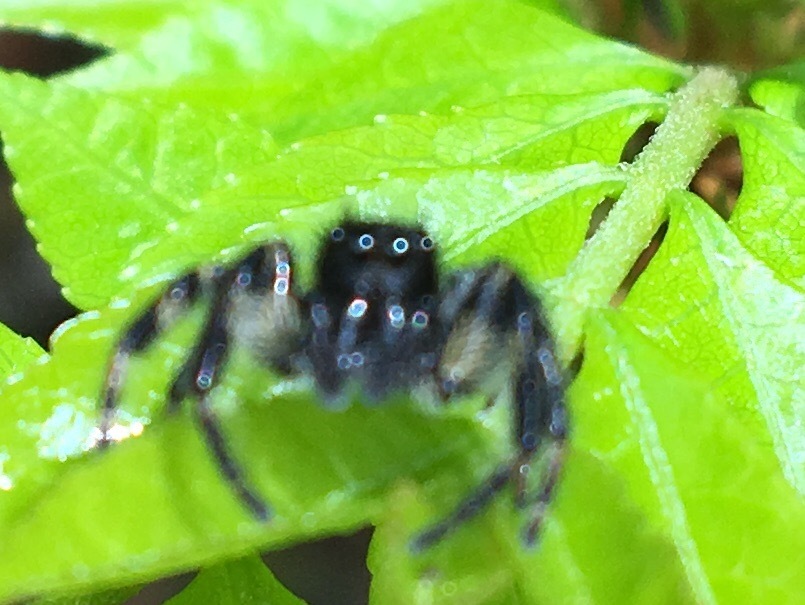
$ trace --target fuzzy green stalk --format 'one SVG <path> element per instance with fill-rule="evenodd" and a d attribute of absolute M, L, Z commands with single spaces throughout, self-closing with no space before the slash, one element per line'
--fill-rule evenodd
<path fill-rule="evenodd" d="M 563 360 L 568 361 L 578 351 L 587 314 L 592 309 L 606 307 L 640 254 L 647 246 L 668 214 L 666 198 L 671 191 L 686 190 L 692 178 L 719 138 L 719 122 L 724 111 L 735 102 L 738 92 L 736 80 L 724 70 L 716 68 L 703 68 L 690 82 L 674 94 L 667 116 L 647 145 L 631 165 L 626 168 L 628 175 L 626 187 L 607 217 L 571 264 L 566 276 L 547 286 L 553 302 L 552 320 Z"/>

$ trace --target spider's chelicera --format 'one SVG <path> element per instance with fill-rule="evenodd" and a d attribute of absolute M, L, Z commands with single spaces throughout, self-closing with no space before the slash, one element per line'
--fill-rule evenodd
<path fill-rule="evenodd" d="M 210 400 L 233 342 L 243 343 L 270 367 L 285 374 L 310 373 L 325 404 L 334 404 L 357 385 L 365 398 L 379 403 L 394 392 L 429 390 L 445 402 L 454 395 L 483 389 L 501 375 L 512 390 L 515 457 L 500 464 L 490 477 L 464 498 L 450 515 L 421 533 L 413 544 L 424 549 L 481 510 L 506 484 L 515 483 L 518 506 L 534 505 L 535 519 L 526 530 L 527 541 L 535 539 L 539 518 L 552 493 L 557 477 L 566 427 L 563 380 L 540 304 L 517 275 L 501 263 L 452 273 L 442 285 L 437 266 L 434 242 L 422 229 L 394 224 L 347 221 L 331 231 L 320 247 L 315 284 L 309 293 L 300 292 L 293 281 L 293 262 L 289 247 L 280 242 L 260 246 L 229 267 L 209 267 L 188 274 L 170 284 L 161 297 L 129 326 L 120 340 L 109 367 L 103 398 L 102 444 L 106 444 L 129 358 L 145 348 L 196 300 L 209 297 L 213 304 L 191 354 L 171 386 L 168 407 L 175 409 L 188 395 L 196 400 L 195 410 L 209 448 L 225 477 L 247 509 L 258 519 L 268 519 L 271 508 L 249 483 L 230 452 Z M 541 447 L 552 452 L 537 493 L 528 496 L 522 471 Z"/>

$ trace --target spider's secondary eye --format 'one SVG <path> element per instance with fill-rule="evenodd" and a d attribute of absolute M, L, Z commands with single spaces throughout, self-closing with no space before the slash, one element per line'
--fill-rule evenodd
<path fill-rule="evenodd" d="M 367 312 L 368 304 L 366 300 L 359 298 L 355 298 L 348 307 L 347 312 L 349 316 L 355 318 L 360 318 Z"/>
<path fill-rule="evenodd" d="M 405 320 L 405 312 L 402 306 L 398 305 L 392 305 L 388 310 L 388 316 L 391 326 L 398 329 L 403 327 Z"/>
<path fill-rule="evenodd" d="M 196 384 L 200 389 L 205 390 L 211 386 L 212 382 L 212 378 L 209 374 L 204 372 L 200 372 L 196 378 Z"/>
<path fill-rule="evenodd" d="M 288 293 L 288 280 L 285 278 L 280 278 L 275 281 L 274 288 L 275 293 L 279 295 L 284 295 Z"/>
<path fill-rule="evenodd" d="M 331 231 L 331 239 L 336 242 L 340 242 L 344 239 L 345 233 L 343 229 L 338 227 Z"/>
<path fill-rule="evenodd" d="M 429 237 L 428 236 L 424 236 L 420 241 L 420 245 L 421 249 L 428 251 L 434 248 L 434 244 L 433 240 Z"/>
<path fill-rule="evenodd" d="M 359 247 L 363 250 L 370 250 L 374 245 L 375 241 L 373 237 L 369 234 L 362 234 L 358 239 L 358 243 Z"/>
<path fill-rule="evenodd" d="M 422 296 L 421 301 L 422 305 L 426 308 L 432 308 L 434 305 L 434 298 L 430 295 L 425 294 L 427 295 Z"/>
<path fill-rule="evenodd" d="M 337 364 L 340 370 L 346 370 L 355 367 L 359 367 L 363 366 L 365 359 L 363 354 L 359 352 L 353 352 L 350 354 L 340 354 L 337 358 Z"/>
<path fill-rule="evenodd" d="M 392 248 L 396 254 L 404 254 L 409 248 L 409 244 L 408 240 L 402 237 L 399 237 L 394 240 L 392 244 Z"/>
<path fill-rule="evenodd" d="M 429 318 L 428 314 L 423 311 L 419 310 L 414 313 L 411 320 L 412 324 L 415 328 L 421 329 L 426 327 L 429 322 Z"/>

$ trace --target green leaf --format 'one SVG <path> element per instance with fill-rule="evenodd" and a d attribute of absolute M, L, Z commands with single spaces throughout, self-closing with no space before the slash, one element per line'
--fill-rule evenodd
<path fill-rule="evenodd" d="M 762 80 L 753 84 L 751 88 L 751 96 L 754 101 L 765 109 L 769 114 L 795 122 L 801 128 L 805 128 L 805 84 L 798 84 L 790 82 L 773 80 Z"/>
<path fill-rule="evenodd" d="M 134 596 L 142 587 L 136 586 L 134 587 L 129 587 L 106 590 L 86 595 L 67 597 L 47 597 L 30 601 L 28 605 L 120 605 L 126 603 L 130 597 Z"/>
<path fill-rule="evenodd" d="M 258 556 L 251 556 L 241 559 L 201 570 L 196 578 L 178 595 L 167 601 L 165 605 L 195 605 L 199 603 L 214 605 L 303 605 L 303 601 L 293 595 L 276 579 Z"/>
<path fill-rule="evenodd" d="M 744 173 L 743 186 L 735 209 L 730 219 L 730 227 L 748 249 L 758 258 L 775 270 L 779 276 L 789 280 L 805 291 L 805 241 L 802 236 L 802 226 L 805 221 L 805 130 L 783 119 L 752 109 L 735 109 L 727 117 L 741 144 Z"/>
<path fill-rule="evenodd" d="M 7 384 L 12 384 L 22 379 L 22 372 L 36 362 L 47 358 L 46 354 L 32 338 L 24 338 L 18 335 L 4 325 L 0 323 L 0 382 Z M 0 443 L 0 464 L 0 491 L 9 491 L 13 486 L 13 480 L 6 473 L 4 468 L 10 457 L 9 451 L 1 440 Z"/>
<path fill-rule="evenodd" d="M 182 0 L 4 0 L 0 13 L 0 26 L 37 29 L 51 35 L 69 32 L 80 36 L 85 39 L 122 49 L 135 46 L 143 34 L 163 24 L 171 15 L 188 14 L 188 4 Z"/>
<path fill-rule="evenodd" d="M 226 411 L 228 431 L 238 436 L 237 458 L 258 465 L 253 471 L 259 488 L 276 504 L 283 517 L 266 527 L 255 527 L 220 478 L 191 422 L 156 422 L 142 436 L 103 455 L 90 452 L 96 420 L 95 403 L 105 367 L 89 360 L 106 360 L 118 330 L 152 294 L 153 289 L 138 292 L 126 306 L 119 299 L 100 314 L 93 312 L 63 327 L 53 343 L 53 360 L 29 373 L 25 380 L 5 389 L 0 414 L 0 439 L 9 446 L 9 474 L 16 486 L 0 502 L 0 527 L 6 527 L 2 544 L 16 544 L 15 557 L 0 557 L 0 585 L 12 596 L 36 588 L 89 585 L 109 579 L 129 583 L 183 566 L 215 561 L 244 549 L 352 527 L 372 521 L 385 489 L 400 476 L 430 477 L 437 466 L 456 479 L 451 492 L 466 491 L 480 476 L 466 477 L 465 463 L 484 472 L 495 459 L 468 418 L 432 418 L 403 405 L 376 410 L 354 409 L 338 416 L 319 408 L 306 387 L 280 386 L 273 388 L 261 369 L 247 363 L 233 363 L 220 403 Z M 594 190 L 619 184 L 618 172 L 586 164 L 554 172 L 517 175 L 461 170 L 443 177 L 381 180 L 381 186 L 364 203 L 387 203 L 387 199 L 416 200 L 416 196 L 396 195 L 411 189 L 457 204 L 468 189 L 518 208 L 534 203 L 532 223 L 542 231 L 550 227 L 540 209 L 576 214 L 572 201 L 591 182 Z M 177 370 L 197 322 L 191 322 L 158 345 L 143 365 L 132 370 L 138 378 L 126 398 L 120 423 L 124 431 L 138 435 L 160 407 L 168 378 Z M 43 559 L 36 548 L 55 521 L 76 538 Z M 295 218 L 310 247 L 310 233 L 319 218 L 302 207 Z M 507 216 L 504 207 L 490 207 L 491 216 L 482 214 L 468 228 Z M 321 453 L 318 462 L 301 470 L 299 460 L 310 460 L 313 450 Z M 342 211 L 341 204 L 331 204 L 325 215 L 330 221 Z M 105 484 L 104 492 L 86 492 L 86 482 Z M 115 510 L 117 515 L 100 518 L 90 510 Z M 130 473 L 132 467 L 150 469 L 146 475 Z M 278 395 L 276 405 L 266 405 L 271 393 Z M 292 235 L 293 216 L 284 220 Z M 86 531 L 104 539 L 87 540 Z M 223 223 L 214 219 L 209 225 L 220 229 Z M 311 450 L 311 438 L 322 444 Z M 198 214 L 209 222 L 210 213 Z"/>
<path fill-rule="evenodd" d="M 17 180 L 13 191 L 28 219 L 27 226 L 38 239 L 40 252 L 53 263 L 55 277 L 64 285 L 63 295 L 80 307 L 95 307 L 120 290 L 123 271 L 132 257 L 180 226 L 178 221 L 193 210 L 195 198 L 212 188 L 227 188 L 234 172 L 264 165 L 277 153 L 267 132 L 243 123 L 233 116 L 228 119 L 203 115 L 184 107 L 167 109 L 112 97 L 93 95 L 64 86 L 50 85 L 23 76 L 5 75 L 0 81 L 0 113 L 6 153 Z M 59 152 L 43 154 L 39 151 L 56 145 Z"/>
<path fill-rule="evenodd" d="M 793 84 L 805 85 L 805 60 L 799 60 L 783 65 L 760 71 L 753 75 L 753 80 L 757 81 L 766 80 L 774 80 L 792 83 Z"/>
<path fill-rule="evenodd" d="M 529 516 L 513 514 L 508 491 L 488 512 L 473 520 L 442 544 L 425 553 L 412 556 L 409 550 L 410 538 L 440 510 L 411 485 L 402 485 L 390 495 L 386 518 L 377 526 L 367 562 L 373 574 L 370 603 L 400 605 L 416 602 L 473 605 L 504 603 L 549 603 L 553 604 L 612 603 L 676 603 L 689 601 L 680 565 L 669 542 L 653 529 L 626 494 L 619 477 L 594 457 L 574 447 L 569 454 L 558 491 L 544 523 L 540 543 L 533 551 L 522 548 L 519 538 Z"/>
<path fill-rule="evenodd" d="M 16 334 L 4 325 L 0 324 L 0 380 L 17 380 L 21 377 L 10 378 L 15 374 L 20 373 L 45 354 L 41 347 L 30 337 L 24 338 Z"/>
<path fill-rule="evenodd" d="M 249 551 L 354 528 L 374 521 L 390 483 L 406 476 L 420 482 L 444 473 L 445 483 L 432 485 L 437 497 L 465 491 L 502 455 L 507 432 L 491 430 L 473 421 L 471 412 L 484 402 L 459 407 L 454 414 L 436 416 L 400 402 L 375 409 L 356 406 L 340 414 L 318 406 L 306 382 L 278 382 L 249 360 L 235 356 L 216 405 L 237 456 L 260 491 L 275 506 L 276 516 L 268 525 L 255 522 L 221 477 L 191 417 L 164 418 L 160 413 L 166 384 L 183 357 L 198 322 L 197 315 L 171 333 L 135 368 L 118 421 L 120 431 L 132 436 L 106 453 L 91 450 L 97 417 L 95 404 L 103 367 L 90 368 L 80 360 L 108 358 L 111 338 L 129 310 L 112 308 L 101 314 L 89 313 L 54 341 L 51 362 L 31 368 L 25 379 L 3 389 L 0 428 L 8 453 L 6 472 L 13 486 L 0 494 L 0 602 L 40 592 L 134 583 L 174 571 L 216 562 Z M 52 541 L 53 528 L 59 527 L 60 540 Z M 50 544 L 47 557 L 42 556 L 41 544 Z"/>
<path fill-rule="evenodd" d="M 754 75 L 749 88 L 749 93 L 753 101 L 764 109 L 769 114 L 795 122 L 801 128 L 805 128 L 805 61 L 801 61 L 759 72 Z"/>
<path fill-rule="evenodd" d="M 651 303 L 644 291 L 635 292 L 625 316 L 606 314 L 593 322 L 588 332 L 584 367 L 573 388 L 577 425 L 574 443 L 606 463 L 625 480 L 628 493 L 654 527 L 660 529 L 673 546 L 696 603 L 796 603 L 805 588 L 805 579 L 801 574 L 805 536 L 805 503 L 784 479 L 779 462 L 763 441 L 770 431 L 757 429 L 736 407 L 740 405 L 731 392 L 712 391 L 709 381 L 697 379 L 688 368 L 702 369 L 701 359 L 673 360 L 630 325 L 629 316 L 644 320 Z M 697 211 L 703 204 L 689 203 L 675 215 L 661 251 L 673 258 L 698 233 L 705 252 L 714 241 L 678 215 L 687 212 L 692 221 L 709 222 L 711 227 L 719 220 L 712 211 Z M 661 258 L 655 258 L 648 271 L 662 266 L 670 287 L 684 288 Z M 683 328 L 672 323 L 664 328 L 681 341 L 684 337 Z M 736 250 L 723 251 L 735 259 Z M 728 355 L 727 349 L 720 349 L 722 359 Z M 664 338 L 651 337 L 665 345 Z"/>
<path fill-rule="evenodd" d="M 322 14 L 309 15 L 311 6 L 299 0 L 286 0 L 281 3 L 243 2 L 223 8 L 218 1 L 202 8 L 190 19 L 176 20 L 143 41 L 140 50 L 118 55 L 72 75 L 68 80 L 79 86 L 148 97 L 246 115 L 268 125 L 277 139 L 285 142 L 332 130 L 371 123 L 375 115 L 427 112 L 445 113 L 453 106 L 473 106 L 491 102 L 501 97 L 526 94 L 577 94 L 639 87 L 661 93 L 680 81 L 686 71 L 633 49 L 594 37 L 554 16 L 518 2 L 428 0 L 417 2 L 393 2 L 374 12 L 335 10 L 329 2 L 318 7 Z M 178 60 L 163 62 L 164 56 L 179 56 Z M 354 22 L 365 13 L 364 21 Z"/>
<path fill-rule="evenodd" d="M 805 340 L 805 294 L 780 278 L 748 250 L 723 222 L 696 197 L 686 195 L 675 198 L 671 219 L 671 230 L 657 254 L 628 297 L 623 308 L 641 330 L 680 361 L 688 364 L 711 382 L 713 388 L 732 408 L 754 440 L 769 444 L 776 455 L 779 468 L 793 487 L 805 494 L 805 433 L 801 427 L 805 414 L 805 375 L 801 373 L 802 344 Z M 668 291 L 677 292 L 676 296 L 668 297 Z"/>
<path fill-rule="evenodd" d="M 353 199 L 374 188 L 392 189 L 394 184 L 377 184 L 411 169 L 421 169 L 420 182 L 443 179 L 456 171 L 450 167 L 465 166 L 466 181 L 452 176 L 449 197 L 462 204 L 461 188 L 483 179 L 474 177 L 470 166 L 512 166 L 509 188 L 515 186 L 522 171 L 543 169 L 542 184 L 535 190 L 537 179 L 529 179 L 530 195 L 547 207 L 541 222 L 562 221 L 567 227 L 533 250 L 525 264 L 544 265 L 536 274 L 556 276 L 582 243 L 591 206 L 618 189 L 621 177 L 584 162 L 616 164 L 625 141 L 644 120 L 660 117 L 668 104 L 660 96 L 637 90 L 566 96 L 541 95 L 517 97 L 447 116 L 391 116 L 381 124 L 323 135 L 295 145 L 275 158 L 269 136 L 243 120 L 220 120 L 184 107 L 143 106 L 98 93 L 87 93 L 62 85 L 51 86 L 18 77 L 6 77 L 0 112 L 7 156 L 18 183 L 14 192 L 45 255 L 73 304 L 86 308 L 106 302 L 127 283 L 143 283 L 138 267 L 167 262 L 163 275 L 209 259 L 226 247 L 284 233 L 255 231 L 255 225 L 272 220 L 281 210 L 343 200 L 349 191 Z M 494 193 L 512 198 L 508 205 L 479 207 L 479 216 L 465 226 L 465 247 L 473 246 L 490 226 L 507 220 L 504 210 L 523 198 L 514 191 Z M 568 197 L 561 211 L 548 207 L 553 194 L 559 196 L 587 186 L 581 206 Z M 518 255 L 528 231 L 521 229 L 509 242 L 513 258 Z M 35 151 L 56 141 L 61 151 L 52 159 Z M 401 192 L 387 191 L 388 199 L 400 199 Z M 580 137 L 590 141 L 584 148 L 574 145 Z M 53 199 L 60 199 L 60 211 L 53 212 Z M 547 169 L 568 165 L 554 174 Z M 596 180 L 607 187 L 590 188 Z M 451 229 L 450 238 L 463 236 Z"/>
<path fill-rule="evenodd" d="M 0 323 L 0 379 L 8 384 L 12 384 L 20 379 L 22 372 L 35 363 L 42 363 L 49 357 L 33 339 L 20 337 L 5 326 Z M 138 591 L 139 587 L 129 587 L 125 588 L 109 590 L 83 596 L 44 598 L 32 600 L 30 605 L 116 605 L 123 602 Z M 4 472 L 3 468 L 5 463 L 9 458 L 7 450 L 4 446 L 0 446 L 0 490 L 6 491 L 13 488 L 13 482 Z"/>

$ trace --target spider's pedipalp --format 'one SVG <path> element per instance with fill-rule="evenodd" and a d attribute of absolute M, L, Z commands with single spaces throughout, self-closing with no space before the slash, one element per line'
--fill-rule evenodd
<path fill-rule="evenodd" d="M 488 377 L 507 364 L 509 357 L 500 355 L 501 350 L 506 350 L 508 331 L 505 314 L 509 300 L 509 282 L 512 278 L 511 271 L 499 265 L 491 265 L 479 270 L 471 270 L 459 275 L 454 286 L 456 291 L 444 294 L 444 302 L 439 311 L 439 319 L 444 341 L 437 367 L 437 388 L 442 398 L 446 399 L 454 394 L 467 393 L 477 389 Z"/>
<path fill-rule="evenodd" d="M 261 247 L 240 263 L 234 285 L 229 292 L 229 309 L 227 319 L 227 326 L 233 341 L 253 352 L 255 356 L 269 366 L 284 373 L 292 371 L 291 357 L 300 350 L 303 338 L 304 319 L 302 305 L 294 290 L 292 260 L 288 247 L 280 242 Z"/>

